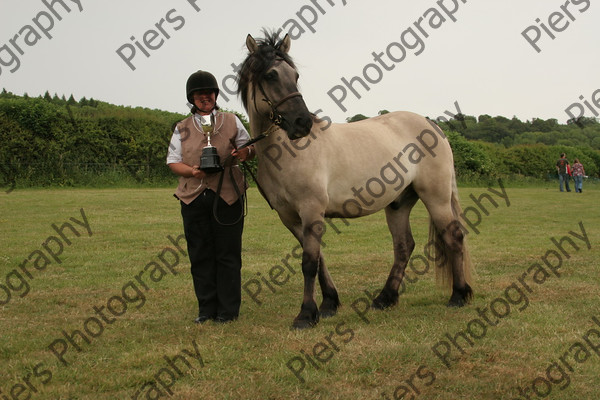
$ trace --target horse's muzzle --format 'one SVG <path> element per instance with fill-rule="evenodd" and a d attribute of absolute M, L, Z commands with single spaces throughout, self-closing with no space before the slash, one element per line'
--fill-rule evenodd
<path fill-rule="evenodd" d="M 313 120 L 310 115 L 305 116 L 301 116 L 296 118 L 292 126 L 288 127 L 287 131 L 289 139 L 298 139 L 306 136 L 310 133 L 313 124 Z"/>

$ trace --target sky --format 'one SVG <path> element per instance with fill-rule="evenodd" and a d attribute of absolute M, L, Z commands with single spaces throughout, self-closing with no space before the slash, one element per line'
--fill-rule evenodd
<path fill-rule="evenodd" d="M 396 0 L 256 0 L 250 1 L 160 0 L 0 0 L 0 87 L 19 95 L 37 96 L 46 93 L 91 98 L 121 105 L 187 113 L 185 83 L 190 74 L 200 69 L 214 73 L 221 87 L 220 107 L 246 114 L 236 94 L 233 67 L 246 59 L 246 36 L 263 37 L 262 29 L 280 30 L 293 38 L 290 51 L 300 74 L 299 86 L 309 110 L 340 123 L 357 114 L 376 116 L 380 110 L 408 110 L 433 118 L 456 114 L 516 117 L 522 120 L 555 118 L 564 124 L 571 114 L 592 117 L 600 114 L 600 4 L 585 0 L 432 0 L 418 1 Z"/>

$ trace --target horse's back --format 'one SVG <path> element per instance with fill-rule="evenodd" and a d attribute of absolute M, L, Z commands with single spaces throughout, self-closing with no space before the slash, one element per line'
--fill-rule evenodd
<path fill-rule="evenodd" d="M 367 163 L 358 165 L 371 166 L 373 162 L 378 163 L 390 161 L 404 157 L 408 164 L 415 165 L 419 164 L 446 165 L 449 158 L 452 163 L 451 149 L 446 136 L 436 123 L 416 113 L 405 111 L 396 111 L 352 123 L 332 124 L 326 131 L 316 134 L 324 138 L 323 145 L 328 149 L 327 156 L 335 161 L 340 157 L 346 161 L 355 163 L 361 161 Z"/>
<path fill-rule="evenodd" d="M 354 136 L 358 134 L 366 137 L 381 138 L 386 132 L 393 136 L 408 139 L 413 136 L 415 131 L 420 132 L 425 129 L 431 129 L 438 126 L 435 123 L 419 114 L 407 111 L 396 111 L 349 123 L 333 123 L 330 127 L 331 131 L 342 136 L 347 135 Z"/>
<path fill-rule="evenodd" d="M 446 137 L 435 123 L 415 113 L 399 111 L 356 122 L 343 124 L 332 124 L 326 131 L 321 133 L 322 140 L 320 155 L 325 161 L 322 165 L 321 173 L 327 174 L 327 190 L 330 202 L 328 211 L 338 210 L 343 215 L 352 214 L 352 210 L 360 210 L 361 215 L 368 214 L 386 206 L 399 197 L 404 190 L 413 183 L 420 187 L 427 185 L 427 181 L 438 182 L 451 182 L 453 171 L 453 160 L 451 150 Z"/>

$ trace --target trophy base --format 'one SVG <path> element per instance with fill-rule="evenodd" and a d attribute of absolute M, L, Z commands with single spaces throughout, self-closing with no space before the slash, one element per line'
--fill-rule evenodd
<path fill-rule="evenodd" d="M 223 171 L 224 168 L 221 166 L 215 166 L 213 167 L 202 167 L 199 169 L 209 174 Z"/>
<path fill-rule="evenodd" d="M 216 148 L 211 146 L 210 147 L 206 146 L 202 151 L 201 161 L 200 166 L 200 170 L 201 170 L 207 173 L 216 173 L 224 170 L 223 165 L 220 165 L 220 159 L 218 154 Z"/>

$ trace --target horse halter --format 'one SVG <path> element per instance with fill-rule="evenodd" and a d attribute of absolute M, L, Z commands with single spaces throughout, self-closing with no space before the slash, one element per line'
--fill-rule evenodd
<path fill-rule="evenodd" d="M 263 96 L 264 96 L 263 101 L 267 103 L 271 109 L 269 118 L 275 125 L 280 126 L 285 118 L 278 112 L 277 108 L 283 104 L 287 101 L 295 97 L 302 97 L 302 94 L 298 91 L 290 93 L 278 101 L 274 103 L 270 100 L 263 88 L 262 83 L 258 82 L 258 86 Z"/>

